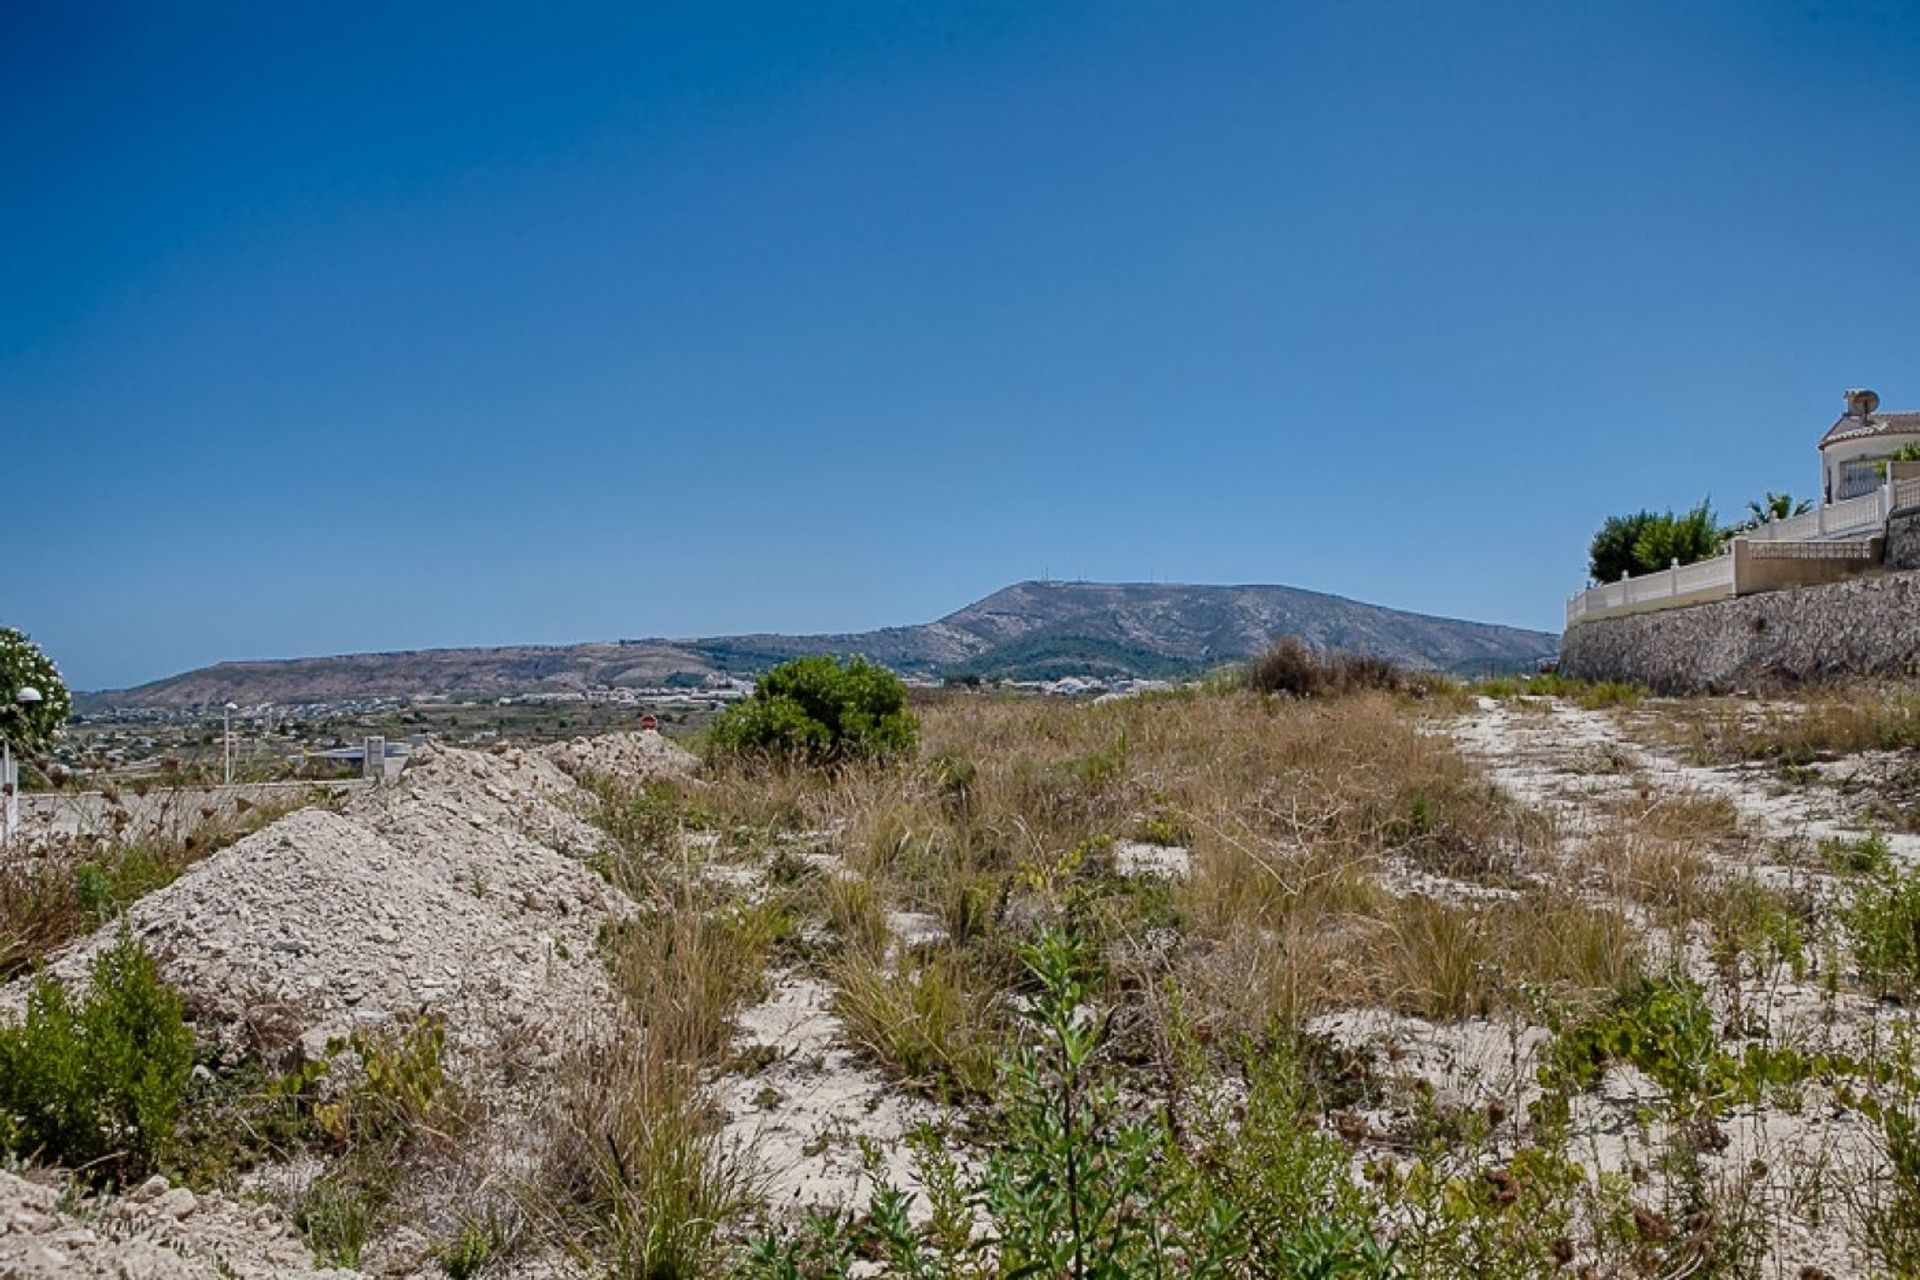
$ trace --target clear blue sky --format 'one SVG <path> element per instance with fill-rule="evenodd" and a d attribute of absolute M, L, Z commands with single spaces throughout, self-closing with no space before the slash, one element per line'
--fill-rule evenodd
<path fill-rule="evenodd" d="M 1594 524 L 1611 510 L 1815 488 L 1814 442 L 1856 383 L 1920 408 L 1920 6 L 1727 3 L 873 5 L 85 5 L 0 3 L 0 619 L 34 632 L 83 688 L 131 683 L 222 658 L 751 630 L 851 629 L 929 619 L 1022 577 L 1290 583 L 1423 611 L 1556 629 Z"/>

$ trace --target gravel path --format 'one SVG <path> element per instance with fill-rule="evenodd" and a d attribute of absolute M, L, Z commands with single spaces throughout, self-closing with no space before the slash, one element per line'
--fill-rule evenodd
<path fill-rule="evenodd" d="M 1728 800 L 1750 832 L 1770 840 L 1811 845 L 1827 839 L 1858 840 L 1870 834 L 1831 791 L 1818 786 L 1785 786 L 1766 765 L 1757 763 L 1715 767 L 1688 764 L 1628 734 L 1610 714 L 1543 699 L 1504 703 L 1482 698 L 1476 712 L 1453 725 L 1453 735 L 1464 751 L 1480 762 L 1499 785 L 1519 801 L 1549 810 L 1577 831 L 1594 827 L 1596 802 L 1636 790 L 1644 780 L 1663 794 L 1691 793 Z M 1884 837 L 1896 857 L 1920 863 L 1920 834 L 1885 833 Z"/>
<path fill-rule="evenodd" d="M 1786 785 L 1764 766 L 1705 767 L 1688 764 L 1633 735 L 1612 715 L 1544 699 L 1499 702 L 1483 698 L 1474 712 L 1449 726 L 1454 739 L 1514 800 L 1552 814 L 1560 831 L 1564 873 L 1578 875 L 1587 861 L 1586 842 L 1603 831 L 1632 840 L 1648 805 L 1689 796 L 1727 801 L 1737 815 L 1739 832 L 1726 856 L 1712 859 L 1719 873 L 1814 893 L 1830 903 L 1839 888 L 1817 859 L 1818 841 L 1860 839 L 1870 834 L 1827 787 Z M 1732 1106 L 1719 1120 L 1728 1145 L 1705 1159 L 1713 1177 L 1730 1187 L 1751 1170 L 1748 1200 L 1762 1215 L 1772 1250 L 1760 1273 L 1772 1277 L 1865 1275 L 1871 1268 L 1850 1237 L 1838 1187 L 1855 1184 L 1878 1163 L 1879 1138 L 1871 1121 L 1856 1109 L 1831 1106 L 1815 1088 L 1804 1107 Z M 1885 1033 L 1888 1010 L 1862 994 L 1823 992 L 1817 973 L 1797 981 L 1780 969 L 1766 981 L 1748 981 L 1748 1016 L 1758 1016 L 1773 1042 L 1814 1048 L 1831 1045 L 1852 1051 Z M 1591 1150 L 1582 1160 L 1607 1169 L 1649 1159 L 1664 1139 L 1634 1132 L 1650 1083 L 1634 1069 L 1615 1066 L 1596 1096 L 1576 1100 L 1575 1127 Z M 1726 995 L 1697 939 L 1679 957 L 1718 1002 Z M 1620 907 L 1649 928 L 1656 967 L 1670 957 L 1671 936 L 1628 902 Z M 1898 858 L 1920 858 L 1920 837 L 1888 834 L 1887 843 Z"/>

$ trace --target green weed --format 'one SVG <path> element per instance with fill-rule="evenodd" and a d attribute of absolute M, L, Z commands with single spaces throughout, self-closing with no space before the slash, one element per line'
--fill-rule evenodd
<path fill-rule="evenodd" d="M 94 956 L 85 993 L 76 1001 L 61 981 L 44 973 L 33 982 L 21 1023 L 0 1027 L 0 1149 L 14 1156 L 87 1169 L 91 1177 L 125 1180 L 152 1170 L 169 1144 L 192 1068 L 194 1044 L 179 995 L 161 982 L 155 961 L 124 928 L 115 942 Z"/>
<path fill-rule="evenodd" d="M 1862 981 L 1878 995 L 1910 999 L 1920 978 L 1920 871 L 1902 871 L 1887 865 L 1878 855 L 1868 854 L 1867 863 L 1881 868 L 1853 884 L 1841 914 L 1851 939 L 1853 957 Z"/>

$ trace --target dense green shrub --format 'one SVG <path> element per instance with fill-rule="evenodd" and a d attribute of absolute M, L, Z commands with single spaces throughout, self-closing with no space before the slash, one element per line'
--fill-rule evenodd
<path fill-rule="evenodd" d="M 843 663 L 826 654 L 793 659 L 772 669 L 760 679 L 752 696 L 728 709 L 712 723 L 712 741 L 719 749 L 738 754 L 772 755 L 822 764 L 857 758 L 884 758 L 912 750 L 918 737 L 917 719 L 906 709 L 906 689 L 899 677 L 880 665 L 856 657 Z"/>
<path fill-rule="evenodd" d="M 1657 513 L 1644 509 L 1635 513 L 1608 517 L 1591 540 L 1589 555 L 1589 576 L 1600 583 L 1617 581 L 1624 575 L 1630 575 L 1642 571 L 1635 551 L 1642 533 L 1659 517 Z"/>
<path fill-rule="evenodd" d="M 1704 501 L 1684 513 L 1643 511 L 1607 519 L 1590 543 L 1589 574 L 1595 581 L 1603 583 L 1668 568 L 1675 560 L 1684 565 L 1710 558 L 1721 553 L 1729 532 L 1719 526 L 1709 503 Z"/>
<path fill-rule="evenodd" d="M 1720 555 L 1727 538 L 1727 532 L 1720 527 L 1709 504 L 1704 501 L 1683 514 L 1667 513 L 1644 528 L 1635 544 L 1635 555 L 1645 572 L 1667 568 L 1676 561 L 1683 565 Z"/>
<path fill-rule="evenodd" d="M 169 1140 L 191 1072 L 194 1042 L 184 1018 L 180 996 L 162 983 L 151 955 L 124 930 L 117 941 L 94 957 L 87 992 L 77 1003 L 58 979 L 44 973 L 32 984 L 23 1021 L 0 1028 L 0 1148 L 12 1156 L 89 1169 L 97 1176 L 134 1177 L 151 1170 Z"/>

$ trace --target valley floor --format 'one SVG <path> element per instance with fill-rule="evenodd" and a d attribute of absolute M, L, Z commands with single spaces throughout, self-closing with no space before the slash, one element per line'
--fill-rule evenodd
<path fill-rule="evenodd" d="M 1920 1087 L 1911 1001 L 1920 985 L 1920 699 L 1880 687 L 1780 701 L 1642 699 L 1620 688 L 1505 683 L 1482 692 L 1418 683 L 1297 700 L 1222 689 L 1083 703 L 954 693 L 928 699 L 912 759 L 826 770 L 697 760 L 653 735 L 617 735 L 535 751 L 430 749 L 390 786 L 208 811 L 196 832 L 114 819 L 48 832 L 0 871 L 0 1066 L 84 1051 L 28 1005 L 121 982 L 129 950 L 148 955 L 192 1027 L 192 1071 L 171 1124 L 131 1109 L 86 1151 L 26 1083 L 0 1085 L 0 1274 L 551 1276 L 1094 1276 L 1852 1276 L 1911 1273 L 1920 1263 Z"/>

